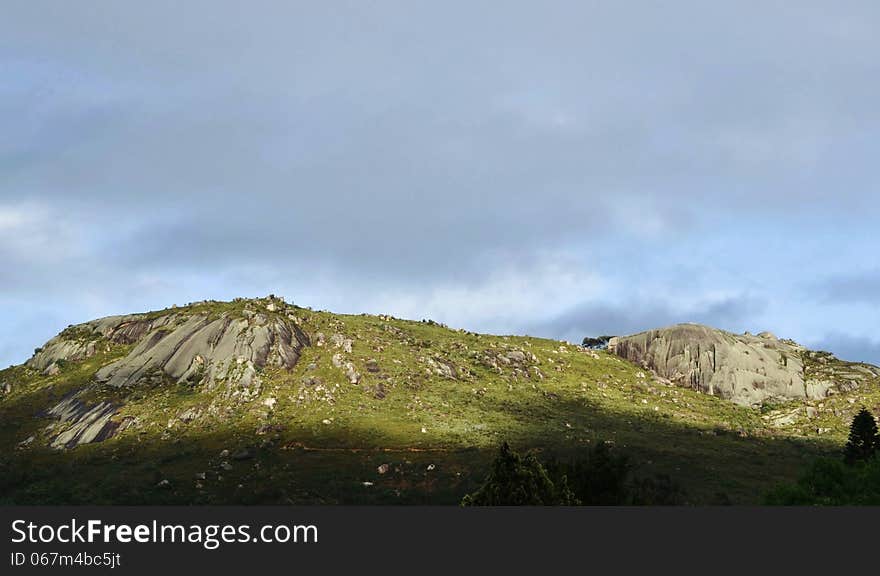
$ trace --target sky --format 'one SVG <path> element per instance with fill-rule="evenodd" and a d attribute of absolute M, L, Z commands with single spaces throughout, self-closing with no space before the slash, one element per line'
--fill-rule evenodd
<path fill-rule="evenodd" d="M 158 309 L 200 300 L 279 295 L 298 305 L 347 313 L 384 313 L 486 332 L 528 334 L 578 342 L 587 335 L 627 334 L 680 322 L 702 322 L 735 332 L 767 330 L 851 360 L 880 363 L 880 236 L 878 232 L 880 139 L 880 6 L 877 2 L 671 1 L 480 2 L 360 1 L 353 2 L 3 1 L 0 35 L 0 366 L 19 363 L 65 326 L 108 315 Z"/>

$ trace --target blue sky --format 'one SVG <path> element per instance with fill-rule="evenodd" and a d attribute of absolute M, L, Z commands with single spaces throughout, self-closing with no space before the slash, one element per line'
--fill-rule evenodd
<path fill-rule="evenodd" d="M 578 341 L 585 335 L 629 333 L 682 321 L 699 321 L 737 332 L 769 330 L 853 360 L 880 362 L 880 242 L 876 231 L 880 186 L 876 162 L 880 125 L 880 41 L 874 30 L 880 11 L 875 2 L 352 2 L 300 3 L 150 2 L 29 2 L 4 2 L 0 39 L 0 365 L 18 363 L 64 326 L 104 315 L 161 308 L 196 300 L 279 294 L 298 304 L 342 312 L 370 312 L 436 320 L 474 330 L 541 335 Z"/>

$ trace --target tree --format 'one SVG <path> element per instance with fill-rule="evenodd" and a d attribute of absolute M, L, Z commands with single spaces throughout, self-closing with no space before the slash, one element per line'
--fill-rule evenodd
<path fill-rule="evenodd" d="M 880 447 L 880 438 L 876 422 L 872 414 L 867 409 L 862 408 L 852 421 L 848 441 L 844 450 L 844 459 L 847 464 L 866 461 L 873 457 Z"/>
<path fill-rule="evenodd" d="M 582 342 L 582 347 L 590 349 L 605 349 L 612 337 L 612 336 L 603 335 L 598 337 L 585 337 Z"/>
<path fill-rule="evenodd" d="M 582 505 L 628 505 L 631 495 L 630 475 L 633 468 L 627 456 L 613 451 L 609 445 L 604 442 L 599 442 L 590 451 L 586 458 L 578 459 L 562 464 L 552 460 L 547 466 L 552 478 L 566 478 L 569 487 Z"/>
<path fill-rule="evenodd" d="M 588 453 L 563 463 L 554 457 L 541 463 L 533 453 L 520 457 L 505 441 L 492 465 L 492 469 L 485 482 L 477 491 L 464 497 L 461 505 L 617 505 L 679 505 L 686 502 L 684 489 L 667 475 L 636 477 L 633 473 L 636 468 L 626 454 L 618 452 L 605 442 L 598 442 Z"/>
<path fill-rule="evenodd" d="M 506 506 L 529 505 L 573 505 L 578 503 L 568 488 L 564 477 L 555 483 L 550 478 L 540 461 L 531 453 L 521 456 L 512 450 L 506 441 L 501 447 L 499 453 L 492 465 L 492 469 L 483 486 L 475 492 L 464 497 L 462 506 Z"/>

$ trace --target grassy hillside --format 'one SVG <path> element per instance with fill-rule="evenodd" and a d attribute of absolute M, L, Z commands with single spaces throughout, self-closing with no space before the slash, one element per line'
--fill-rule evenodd
<path fill-rule="evenodd" d="M 642 474 L 667 473 L 684 486 L 690 503 L 756 503 L 777 481 L 792 480 L 813 457 L 841 449 L 851 415 L 859 406 L 880 407 L 877 380 L 822 401 L 749 408 L 664 382 L 617 357 L 552 340 L 527 337 L 479 335 L 430 323 L 379 316 L 330 314 L 289 305 L 275 299 L 201 303 L 142 316 L 211 317 L 275 316 L 296 322 L 311 341 L 292 370 L 268 365 L 259 370 L 259 394 L 245 400 L 230 398 L 221 386 L 156 377 L 118 389 L 92 382 L 96 370 L 128 354 L 134 345 L 116 342 L 83 327 L 70 327 L 62 338 L 96 343 L 92 356 L 63 363 L 47 373 L 22 365 L 0 371 L 0 432 L 0 502 L 5 503 L 453 503 L 479 484 L 498 445 L 506 439 L 518 450 L 535 449 L 565 458 L 606 440 L 633 456 Z M 111 439 L 62 450 L 48 446 L 67 424 L 43 413 L 69 394 L 83 389 L 82 401 L 120 406 L 112 419 L 121 426 Z M 842 370 L 846 365 L 821 354 L 808 357 L 810 370 Z"/>

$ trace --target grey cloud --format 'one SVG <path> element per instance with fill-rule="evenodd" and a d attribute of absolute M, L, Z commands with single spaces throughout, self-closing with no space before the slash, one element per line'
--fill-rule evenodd
<path fill-rule="evenodd" d="M 30 309 L 27 317 L 15 318 L 8 314 L 4 315 L 3 335 L 0 339 L 0 370 L 13 363 L 21 363 L 30 357 L 36 347 L 40 346 L 60 331 L 69 323 L 65 321 L 66 314 L 58 310 L 54 310 L 49 306 L 41 305 L 28 301 Z M 26 301 L 7 301 L 0 297 L 0 311 L 6 307 L 22 307 Z"/>
<path fill-rule="evenodd" d="M 848 273 L 835 275 L 813 284 L 808 288 L 811 294 L 826 303 L 843 304 L 880 304 L 880 268 L 859 273 Z"/>
<path fill-rule="evenodd" d="M 735 332 L 758 331 L 764 327 L 755 327 L 752 323 L 766 307 L 766 302 L 751 296 L 729 297 L 686 310 L 674 309 L 661 300 L 642 300 L 636 298 L 625 304 L 587 303 L 568 311 L 545 323 L 539 323 L 531 327 L 530 333 L 541 336 L 565 335 L 570 341 L 579 342 L 586 336 L 613 335 L 627 335 L 650 329 L 688 322 L 705 324 Z"/>
<path fill-rule="evenodd" d="M 68 26 L 52 35 L 52 25 L 8 31 L 10 37 L 36 46 L 67 65 L 87 67 L 104 82 L 120 84 L 130 110 L 106 139 L 92 139 L 69 160 L 87 168 L 93 179 L 77 185 L 63 165 L 34 168 L 49 193 L 73 187 L 85 197 L 111 185 L 127 193 L 172 199 L 182 188 L 207 197 L 224 191 L 249 192 L 267 200 L 278 197 L 277 187 L 308 194 L 361 194 L 379 197 L 417 190 L 423 185 L 407 171 L 416 170 L 445 194 L 461 198 L 494 183 L 512 196 L 560 193 L 567 198 L 633 189 L 695 200 L 708 191 L 691 187 L 708 174 L 717 174 L 715 202 L 738 202 L 727 176 L 744 176 L 737 148 L 764 150 L 762 164 L 777 167 L 789 146 L 800 146 L 807 135 L 790 130 L 807 122 L 789 122 L 792 100 L 810 96 L 805 115 L 811 122 L 837 112 L 824 99 L 852 98 L 853 91 L 828 93 L 850 83 L 866 66 L 850 56 L 863 40 L 857 28 L 839 49 L 812 50 L 816 42 L 781 44 L 770 35 L 779 18 L 800 20 L 813 33 L 829 35 L 833 23 L 818 23 L 808 5 L 798 14 L 765 7 L 758 27 L 747 30 L 755 43 L 744 43 L 713 15 L 697 9 L 693 16 L 705 18 L 704 26 L 688 26 L 642 5 L 638 20 L 628 8 L 570 6 L 540 15 L 505 5 L 505 18 L 490 8 L 470 9 L 467 19 L 458 9 L 415 12 L 381 2 L 365 11 L 354 5 L 349 18 L 320 9 L 282 8 L 263 13 L 257 10 L 233 17 L 213 3 L 209 18 L 200 10 L 176 7 L 173 19 L 156 10 L 110 8 L 102 19 L 77 12 L 62 19 Z M 573 118 L 571 140 L 554 135 L 553 118 L 559 111 Z M 511 99 L 518 104 L 501 108 L 528 120 L 528 127 L 495 118 L 497 103 Z M 332 174 L 299 174 L 303 161 L 322 162 Z M 99 32 L 76 41 L 66 32 L 72 23 Z M 853 114 L 871 114 L 873 99 L 845 107 Z M 113 162 L 100 164 L 109 145 L 121 148 Z M 393 185 L 366 176 L 364 172 L 396 175 Z M 762 187 L 769 173 L 744 174 Z M 817 81 L 816 70 L 837 76 L 833 82 Z M 133 69 L 144 86 L 131 91 Z M 854 94 L 877 93 L 870 83 Z M 643 35 L 637 43 L 620 31 Z M 434 172 L 451 175 L 437 183 Z M 110 26 L 115 17 L 129 26 Z M 162 28 L 161 43 L 152 33 Z M 736 99 L 726 92 L 735 85 Z"/>
<path fill-rule="evenodd" d="M 841 333 L 832 333 L 827 335 L 822 339 L 813 343 L 811 347 L 816 349 L 830 351 L 840 358 L 849 361 L 869 363 L 880 366 L 880 341 L 867 337 L 854 336 Z"/>
<path fill-rule="evenodd" d="M 27 233 L 41 243 L 4 242 L 0 294 L 55 299 L 66 292 L 71 307 L 100 295 L 138 292 L 137 306 L 150 301 L 149 279 L 159 278 L 153 304 L 166 306 L 175 286 L 188 295 L 206 287 L 229 296 L 253 286 L 248 272 L 259 267 L 273 283 L 300 288 L 321 274 L 340 291 L 326 298 L 362 306 L 365 288 L 417 295 L 416 287 L 474 286 L 514 260 L 520 269 L 539 271 L 542 254 L 578 252 L 585 268 L 601 259 L 599 274 L 610 273 L 624 284 L 647 269 L 658 293 L 680 287 L 664 262 L 682 262 L 706 236 L 779 228 L 780 241 L 814 233 L 813 223 L 871 231 L 879 182 L 873 159 L 880 120 L 876 22 L 880 9 L 875 2 L 842 3 L 832 13 L 820 2 L 715 2 L 632 3 L 618 2 L 531 4 L 452 2 L 288 3 L 177 2 L 69 4 L 33 0 L 9 3 L 0 24 L 0 211 L 26 204 L 45 205 L 51 216 Z M 607 299 L 538 326 L 544 335 L 566 336 L 582 330 L 632 331 L 681 320 L 702 320 L 740 329 L 760 305 L 729 304 L 682 312 L 659 297 L 628 310 Z M 736 285 L 714 286 L 708 277 L 700 286 L 729 293 L 752 290 L 749 264 L 756 254 L 731 243 L 717 258 L 736 271 Z M 695 261 L 686 273 L 698 277 L 710 264 Z M 506 325 L 528 325 L 512 311 Z M 761 281 L 767 291 L 780 289 L 772 277 Z"/>

